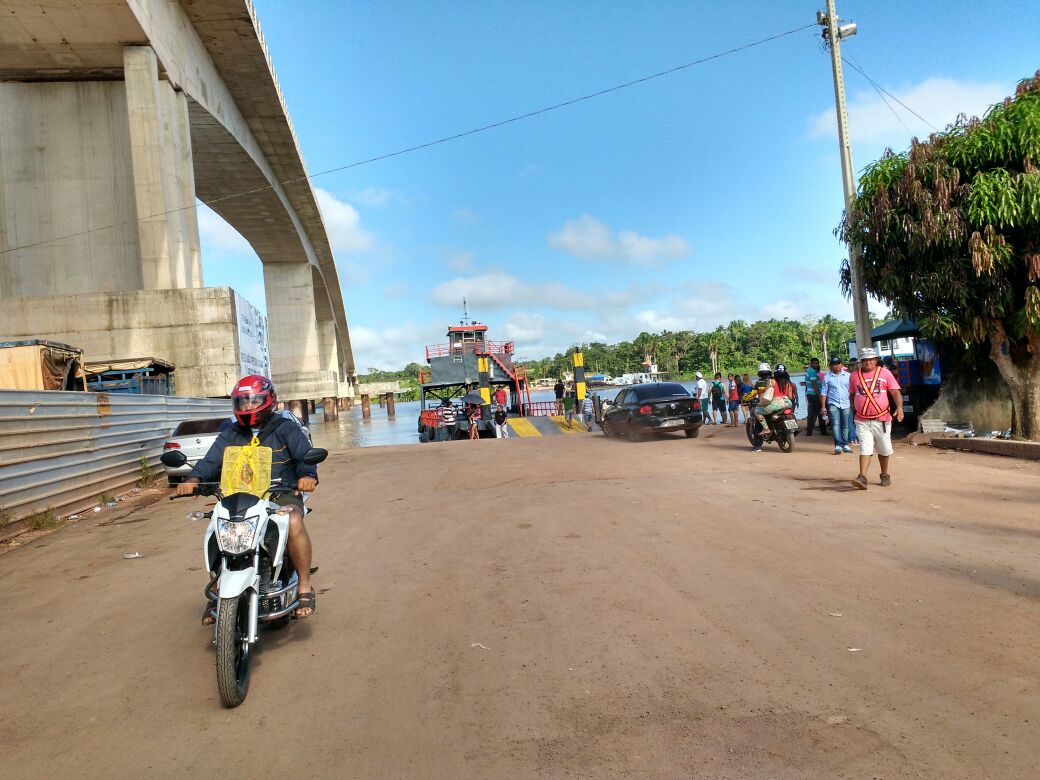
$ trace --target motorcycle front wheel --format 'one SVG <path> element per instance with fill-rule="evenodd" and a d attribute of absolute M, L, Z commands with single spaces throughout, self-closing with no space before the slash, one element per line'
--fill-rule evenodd
<path fill-rule="evenodd" d="M 231 708 L 239 706 L 244 700 L 248 691 L 250 664 L 250 646 L 248 641 L 249 627 L 249 590 L 239 596 L 220 599 L 216 629 L 216 666 L 218 690 L 222 704 L 226 707 Z"/>

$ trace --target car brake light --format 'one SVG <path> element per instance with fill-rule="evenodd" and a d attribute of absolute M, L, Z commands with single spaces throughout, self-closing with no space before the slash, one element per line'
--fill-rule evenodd
<path fill-rule="evenodd" d="M 644 415 L 652 413 L 652 408 L 648 405 L 642 405 L 638 411 L 640 415 Z"/>
<path fill-rule="evenodd" d="M 702 408 L 698 399 L 694 399 L 693 403 L 693 407 L 692 407 L 694 411 L 698 411 Z"/>
<path fill-rule="evenodd" d="M 180 449 L 179 443 L 175 442 L 166 442 L 164 445 L 164 450 L 176 449 Z"/>

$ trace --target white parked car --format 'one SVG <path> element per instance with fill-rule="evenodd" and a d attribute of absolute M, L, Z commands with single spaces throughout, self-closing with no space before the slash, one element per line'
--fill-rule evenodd
<path fill-rule="evenodd" d="M 163 466 L 170 486 L 177 484 L 190 474 L 193 466 L 204 457 L 220 433 L 235 423 L 233 416 L 184 421 L 171 431 L 170 436 L 164 443 L 163 451 L 180 450 L 185 454 L 187 461 L 186 465 L 175 467 Z M 293 421 L 300 426 L 310 442 L 311 436 L 309 429 L 292 412 L 286 410 L 279 413 L 285 418 Z"/>

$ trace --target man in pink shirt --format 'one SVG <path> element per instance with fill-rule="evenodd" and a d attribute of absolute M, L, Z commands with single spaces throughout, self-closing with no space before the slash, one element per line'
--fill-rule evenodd
<path fill-rule="evenodd" d="M 852 482 L 852 486 L 865 491 L 868 485 L 867 476 L 870 460 L 876 449 L 881 470 L 880 485 L 890 486 L 889 462 L 892 454 L 891 431 L 893 417 L 901 423 L 903 419 L 903 401 L 900 385 L 889 369 L 880 365 L 876 351 L 868 347 L 859 351 L 859 367 L 850 377 L 849 388 L 858 439 L 860 443 L 859 474 Z"/>

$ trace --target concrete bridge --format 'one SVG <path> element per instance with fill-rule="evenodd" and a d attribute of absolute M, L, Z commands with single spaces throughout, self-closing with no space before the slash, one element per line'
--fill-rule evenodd
<path fill-rule="evenodd" d="M 93 0 L 89 4 L 0 0 L 0 299 L 0 336 L 53 338 L 83 346 L 91 360 L 149 353 L 175 362 L 179 393 L 224 396 L 247 365 L 244 342 L 257 334 L 240 326 L 249 305 L 229 288 L 203 289 L 195 198 L 201 198 L 243 235 L 263 261 L 272 371 L 282 399 L 353 397 L 356 380 L 347 322 L 331 246 L 250 0 Z"/>

